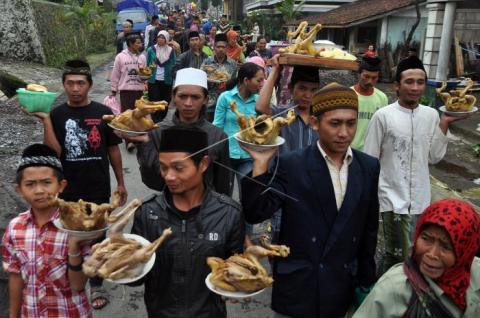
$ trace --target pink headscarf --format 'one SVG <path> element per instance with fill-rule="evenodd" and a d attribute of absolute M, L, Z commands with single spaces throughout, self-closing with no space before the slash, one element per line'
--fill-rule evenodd
<path fill-rule="evenodd" d="M 258 56 L 252 56 L 254 57 L 249 57 L 247 60 L 247 62 L 250 62 L 255 64 L 259 66 L 263 69 L 265 70 L 266 65 L 264 59 L 262 57 Z"/>
<path fill-rule="evenodd" d="M 197 25 L 196 24 L 192 24 L 190 27 L 190 31 L 194 31 L 199 32 L 199 29 Z"/>

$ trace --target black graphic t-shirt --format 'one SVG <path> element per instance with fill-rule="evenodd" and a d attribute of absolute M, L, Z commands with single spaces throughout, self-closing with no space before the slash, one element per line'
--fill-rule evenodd
<path fill-rule="evenodd" d="M 101 119 L 104 114 L 113 114 L 109 108 L 99 103 L 93 101 L 86 107 L 70 107 L 66 103 L 59 106 L 52 111 L 50 115 L 56 137 L 62 148 L 61 160 L 64 170 L 65 177 L 68 184 L 61 197 L 67 200 L 75 201 L 79 199 L 93 201 L 110 197 L 110 177 L 109 168 L 108 147 L 123 142 L 113 132 L 111 128 Z"/>

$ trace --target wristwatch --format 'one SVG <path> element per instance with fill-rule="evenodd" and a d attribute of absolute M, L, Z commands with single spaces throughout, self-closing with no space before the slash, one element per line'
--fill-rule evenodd
<path fill-rule="evenodd" d="M 77 265 L 73 265 L 68 262 L 67 261 L 67 266 L 71 271 L 78 272 L 82 271 L 82 269 L 83 259 L 81 263 Z"/>

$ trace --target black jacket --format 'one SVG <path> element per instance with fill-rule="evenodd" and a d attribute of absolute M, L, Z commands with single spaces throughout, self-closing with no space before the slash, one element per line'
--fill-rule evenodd
<path fill-rule="evenodd" d="M 162 121 L 161 127 L 149 133 L 150 141 L 146 143 L 139 144 L 137 148 L 137 158 L 143 183 L 150 188 L 158 191 L 162 191 L 165 184 L 163 179 L 160 175 L 160 165 L 158 155 L 158 150 L 163 129 L 176 125 L 192 126 L 203 130 L 207 133 L 209 146 L 215 144 L 215 146 L 211 147 L 208 152 L 210 160 L 210 164 L 205 174 L 205 180 L 209 187 L 217 192 L 229 195 L 231 194 L 230 184 L 231 172 L 223 166 L 230 167 L 228 136 L 219 128 L 207 121 L 204 115 L 204 110 L 198 121 L 192 124 L 181 123 L 176 112 L 171 121 Z"/>
<path fill-rule="evenodd" d="M 199 62 L 200 63 L 196 64 L 192 61 L 193 59 L 194 54 L 192 50 L 189 50 L 179 55 L 176 61 L 176 64 L 173 69 L 174 74 L 181 69 L 192 67 L 193 68 L 200 68 L 204 60 L 205 60 L 209 57 L 202 51 L 200 51 Z"/>
<path fill-rule="evenodd" d="M 294 318 L 332 318 L 343 317 L 350 306 L 356 286 L 370 287 L 375 281 L 375 264 L 374 257 L 377 239 L 379 207 L 378 198 L 378 181 L 380 166 L 377 159 L 353 149 L 353 157 L 348 169 L 348 177 L 346 193 L 340 210 L 337 209 L 334 191 L 328 167 L 316 144 L 306 148 L 280 156 L 277 174 L 267 190 L 260 184 L 268 184 L 272 177 L 271 172 L 255 177 L 256 183 L 245 177 L 242 181 L 242 204 L 246 220 L 251 223 L 258 223 L 271 217 L 276 210 L 282 208 L 281 226 L 278 243 L 291 247 L 291 254 L 286 258 L 277 258 L 274 263 L 273 272 L 272 308 L 277 312 Z"/>
<path fill-rule="evenodd" d="M 226 196 L 207 189 L 203 202 L 196 214 L 179 212 L 170 206 L 166 198 L 167 192 L 153 195 L 146 199 L 135 215 L 132 233 L 144 236 L 148 241 L 153 241 L 159 237 L 164 229 L 170 227 L 174 233 L 157 249 L 155 264 L 151 271 L 142 279 L 129 285 L 136 285 L 145 284 L 145 290 L 144 299 L 149 317 L 155 318 L 159 317 L 166 318 L 170 317 L 181 318 L 215 318 L 226 317 L 226 309 L 225 304 L 220 297 L 209 290 L 205 284 L 205 279 L 211 271 L 206 262 L 207 257 L 212 256 L 227 258 L 231 255 L 242 251 L 244 238 L 244 221 L 239 204 Z"/>

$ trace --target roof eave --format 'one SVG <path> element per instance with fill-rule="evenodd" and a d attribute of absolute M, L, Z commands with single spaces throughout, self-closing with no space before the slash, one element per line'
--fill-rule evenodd
<path fill-rule="evenodd" d="M 409 5 L 407 6 L 398 8 L 384 13 L 369 17 L 359 20 L 351 22 L 347 24 L 338 25 L 334 25 L 322 24 L 322 28 L 347 28 L 359 25 L 368 22 L 375 20 L 380 19 L 386 16 L 389 16 L 398 12 L 401 11 L 410 9 L 415 8 L 415 5 Z M 306 19 L 302 19 L 295 22 L 294 23 L 296 24 L 287 24 L 291 26 L 296 25 L 297 25 L 302 21 Z M 425 1 L 420 3 L 421 6 L 425 4 L 427 2 Z"/>

